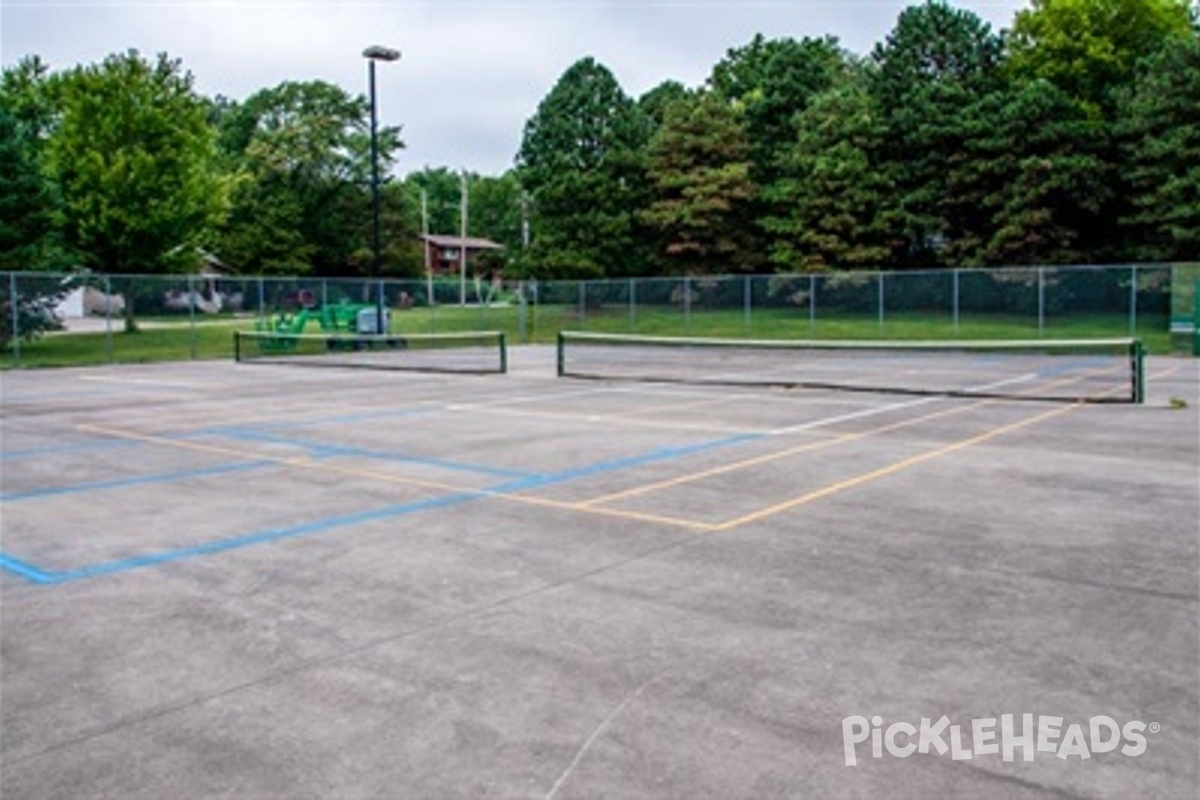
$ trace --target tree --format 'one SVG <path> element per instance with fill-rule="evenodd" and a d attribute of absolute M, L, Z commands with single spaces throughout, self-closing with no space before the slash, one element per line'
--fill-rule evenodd
<path fill-rule="evenodd" d="M 215 169 L 215 136 L 207 123 L 205 106 L 194 92 L 191 74 L 183 72 L 180 62 L 161 55 L 152 63 L 141 58 L 135 50 L 106 58 L 101 64 L 77 68 L 55 76 L 52 87 L 59 117 L 46 145 L 46 168 L 62 192 L 64 235 L 84 265 L 101 271 L 152 273 L 186 268 L 195 261 L 195 249 L 225 212 L 227 188 Z"/>
<path fill-rule="evenodd" d="M 747 245 L 752 229 L 746 206 L 757 190 L 751 178 L 751 146 L 740 113 L 726 99 L 707 91 L 687 101 L 670 105 L 663 123 L 650 144 L 650 178 L 657 197 L 643 217 L 663 237 L 665 259 L 670 271 L 680 274 L 705 274 L 748 271 L 761 262 L 759 254 Z"/>
<path fill-rule="evenodd" d="M 1187 0 L 1033 0 L 1032 8 L 1018 12 L 1008 39 L 1009 56 L 1007 66 L 1011 73 L 1024 80 L 1045 79 L 1061 89 L 1069 96 L 1083 102 L 1091 114 L 1109 118 L 1115 107 L 1115 92 L 1132 80 L 1142 59 L 1154 54 L 1170 39 L 1194 36 L 1195 13 Z"/>
<path fill-rule="evenodd" d="M 780 159 L 781 177 L 766 191 L 776 213 L 763 219 L 764 228 L 774 237 L 768 257 L 775 266 L 786 271 L 820 271 L 829 269 L 879 267 L 890 255 L 881 238 L 886 223 L 882 209 L 890 187 L 871 159 L 880 133 L 871 100 L 862 82 L 848 82 L 815 98 L 797 120 L 798 137 Z"/>
<path fill-rule="evenodd" d="M 1200 36 L 1177 38 L 1146 63 L 1138 81 L 1119 98 L 1120 118 L 1118 130 L 1127 164 L 1125 179 L 1130 206 L 1122 224 L 1132 235 L 1132 257 L 1147 260 L 1200 260 Z"/>
<path fill-rule="evenodd" d="M 676 81 L 668 80 L 651 89 L 640 97 L 637 102 L 638 106 L 649 119 L 655 128 L 661 125 L 665 119 L 667 111 L 672 104 L 685 101 L 689 98 L 689 91 L 684 85 Z"/>
<path fill-rule="evenodd" d="M 369 133 L 369 106 L 366 100 L 324 81 L 288 82 L 255 93 L 244 104 L 226 103 L 216 110 L 225 167 L 238 177 L 230 216 L 219 237 L 222 259 L 243 271 L 269 273 L 339 275 L 372 273 Z M 381 174 L 386 175 L 401 145 L 398 128 L 386 127 L 378 132 Z M 403 208 L 385 207 L 380 218 L 396 226 L 404 219 Z M 396 273 L 399 263 L 390 247 L 384 253 L 383 272 Z M 394 228 L 388 244 L 404 236 Z"/>
<path fill-rule="evenodd" d="M 804 110 L 813 98 L 830 88 L 844 76 L 850 65 L 849 59 L 835 37 L 767 40 L 760 33 L 745 47 L 732 49 L 714 69 L 708 83 L 717 93 L 742 107 L 750 137 L 755 146 L 756 178 L 764 182 L 772 179 L 776 155 L 793 141 L 795 134 L 795 117 Z"/>
<path fill-rule="evenodd" d="M 65 267 L 67 262 L 62 246 L 57 220 L 60 205 L 54 187 L 44 174 L 45 139 L 54 118 L 46 88 L 48 69 L 37 57 L 30 57 L 5 70 L 0 78 L 0 271 L 54 270 Z"/>
<path fill-rule="evenodd" d="M 537 264 L 538 277 L 594 277 L 636 274 L 644 260 L 644 249 L 640 247 L 637 224 L 639 209 L 645 205 L 644 149 L 650 134 L 650 120 L 623 91 L 611 72 L 592 58 L 584 58 L 567 69 L 527 123 L 517 160 L 519 181 L 533 197 L 534 231 L 532 262 Z"/>
<path fill-rule="evenodd" d="M 979 224 L 955 241 L 957 262 L 995 265 L 1080 263 L 1109 252 L 1114 225 L 1109 224 L 1114 196 L 1106 155 L 1109 137 L 1104 126 L 1088 116 L 1082 105 L 1048 82 L 1039 80 L 998 92 L 973 105 L 963 114 L 975 124 L 968 142 L 968 159 L 954 165 L 949 180 L 951 194 L 979 216 Z"/>
<path fill-rule="evenodd" d="M 944 263 L 943 249 L 961 234 L 968 221 L 953 218 L 952 210 L 965 207 L 951 198 L 947 180 L 952 164 L 966 158 L 966 131 L 961 111 L 1000 85 L 999 66 L 1002 45 L 989 26 L 972 13 L 951 8 L 935 0 L 905 10 L 885 42 L 874 48 L 869 84 L 871 96 L 883 124 L 875 158 L 894 188 L 884 209 L 890 223 L 889 237 L 893 263 L 899 266 L 932 266 Z"/>

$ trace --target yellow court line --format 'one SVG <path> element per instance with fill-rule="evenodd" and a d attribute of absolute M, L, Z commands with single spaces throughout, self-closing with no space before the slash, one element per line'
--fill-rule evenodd
<path fill-rule="evenodd" d="M 445 483 L 350 468 L 325 463 L 319 464 L 306 457 L 285 457 L 224 446 L 174 440 L 153 435 L 143 434 L 95 425 L 81 424 L 76 427 L 82 431 L 107 436 L 197 452 L 213 453 L 250 460 L 273 462 L 282 466 L 301 468 L 313 471 L 344 474 L 356 477 L 365 477 L 399 484 L 444 491 L 471 492 L 480 490 Z"/>
<path fill-rule="evenodd" d="M 317 472 L 339 474 L 394 484 L 462 494 L 471 494 L 503 500 L 529 506 L 537 506 L 630 520 L 653 523 L 696 530 L 712 530 L 712 523 L 617 509 L 591 509 L 582 507 L 576 503 L 557 501 L 512 493 L 501 493 L 478 488 L 405 477 L 386 473 L 315 462 L 306 457 L 283 457 L 223 446 L 181 441 L 100 426 L 83 424 L 76 427 L 80 430 L 95 434 L 196 452 L 212 453 L 250 460 L 269 461 L 283 466 Z"/>
<path fill-rule="evenodd" d="M 822 488 L 746 515 L 716 524 L 714 531 L 724 531 L 763 519 L 898 472 L 921 463 L 976 445 L 1035 423 L 1079 408 L 1082 404 L 1072 404 L 1047 411 L 964 440 L 896 462 L 886 466 Z"/>
<path fill-rule="evenodd" d="M 1047 419 L 1084 407 L 1086 403 L 1075 403 L 1054 409 L 991 430 L 979 435 L 899 461 L 876 470 L 856 476 L 752 513 L 714 525 L 713 532 L 726 531 L 748 523 L 760 520 L 895 473 L 929 460 L 953 453 Z M 1176 372 L 1179 368 L 1170 368 L 1150 376 L 1156 380 Z M 1112 394 L 1121 390 L 1115 389 L 1105 394 Z"/>
<path fill-rule="evenodd" d="M 743 469 L 840 444 L 857 441 L 932 420 L 962 413 L 985 406 L 997 404 L 1004 402 L 1001 398 L 986 398 L 968 404 L 926 414 L 860 432 L 837 435 L 825 440 L 813 442 L 677 477 L 635 487 L 584 501 L 579 504 L 585 507 L 605 504 Z M 1092 375 L 1115 371 L 1115 367 L 1093 370 L 1082 375 L 1056 381 L 1019 394 L 1028 394 L 1039 391 L 1044 391 L 1081 380 Z M 1109 394 L 1120 390 L 1110 390 Z"/>
<path fill-rule="evenodd" d="M 270 414 L 250 414 L 234 409 L 226 411 L 196 413 L 186 427 L 171 427 L 159 432 L 163 434 L 189 432 L 206 426 L 217 425 L 229 426 L 250 425 L 255 422 L 274 422 L 278 420 L 284 420 L 302 425 L 312 422 L 328 419 L 329 412 L 306 414 L 284 411 L 276 411 Z M 138 414 L 138 423 L 159 420 L 179 421 L 179 416 L 188 416 L 177 409 L 173 411 L 165 411 L 161 414 Z M 374 411 L 381 411 L 395 407 L 391 405 L 365 405 L 343 413 L 346 414 L 370 414 Z M 432 401 L 416 401 L 414 405 L 437 404 Z"/>
<path fill-rule="evenodd" d="M 829 439 L 804 444 L 673 478 L 632 488 L 627 490 L 584 501 L 580 505 L 589 506 L 598 505 L 664 489 L 782 459 L 835 445 L 859 440 L 934 419 L 960 413 L 986 405 L 999 402 L 998 400 L 980 400 L 969 405 L 945 409 L 865 431 L 837 435 Z"/>

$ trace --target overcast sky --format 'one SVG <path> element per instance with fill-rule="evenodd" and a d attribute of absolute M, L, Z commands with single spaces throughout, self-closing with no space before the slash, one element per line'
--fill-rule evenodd
<path fill-rule="evenodd" d="M 35 52 L 55 70 L 101 60 L 108 54 L 134 48 L 147 55 L 164 51 L 183 60 L 202 94 L 244 99 L 255 91 L 289 80 L 326 80 L 356 93 L 367 93 L 363 47 L 377 42 L 403 51 L 401 62 L 379 65 L 378 81 L 380 124 L 401 125 L 408 148 L 400 154 L 397 173 L 438 165 L 496 175 L 511 167 L 526 121 L 563 72 L 578 59 L 590 55 L 612 70 L 626 92 L 635 97 L 670 78 L 691 87 L 701 84 L 728 49 L 747 44 L 757 32 L 771 38 L 835 35 L 847 49 L 864 55 L 892 29 L 900 10 L 918 0 L 549 0 L 146 0 L 0 0 L 0 55 L 5 66 Z M 974 12 L 998 30 L 1009 26 L 1017 10 L 1029 6 L 1028 0 L 958 0 L 954 5 Z"/>

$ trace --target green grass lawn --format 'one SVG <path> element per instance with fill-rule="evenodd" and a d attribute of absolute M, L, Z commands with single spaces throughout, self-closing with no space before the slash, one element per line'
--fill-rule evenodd
<path fill-rule="evenodd" d="M 678 307 L 640 306 L 632 312 L 626 307 L 579 310 L 577 306 L 503 307 L 443 307 L 395 311 L 392 316 L 392 331 L 411 334 L 482 330 L 503 330 L 510 344 L 553 342 L 561 329 L 671 336 L 778 339 L 1038 339 L 1079 339 L 1129 336 L 1129 322 L 1123 314 L 1048 317 L 1041 332 L 1034 318 L 994 315 L 962 315 L 957 326 L 948 314 L 932 315 L 910 312 L 889 315 L 881 325 L 875 314 L 824 314 L 811 321 L 806 309 L 755 309 L 748 319 L 743 310 L 693 310 L 686 315 Z M 146 320 L 139 333 L 127 333 L 116 323 L 112 333 L 60 333 L 21 343 L 19 367 L 39 367 L 200 359 L 233 359 L 233 331 L 254 329 L 252 318 L 204 319 L 193 328 L 187 320 Z M 1138 333 L 1150 354 L 1172 352 L 1172 339 L 1164 316 L 1139 318 Z M 16 366 L 13 350 L 7 350 L 0 367 Z"/>

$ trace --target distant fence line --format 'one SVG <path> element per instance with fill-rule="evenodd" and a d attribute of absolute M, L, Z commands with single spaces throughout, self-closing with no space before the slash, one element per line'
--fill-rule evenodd
<path fill-rule="evenodd" d="M 383 305 L 393 310 L 392 326 L 410 331 L 505 329 L 514 342 L 547 341 L 564 328 L 667 334 L 796 338 L 825 334 L 839 321 L 856 335 L 952 338 L 967 329 L 992 323 L 1030 335 L 1125 335 L 1186 329 L 1194 318 L 1194 286 L 1200 278 L 1199 264 L 1137 264 L 1117 266 L 1026 267 L 916 271 L 640 278 L 576 281 L 461 281 L 459 275 L 406 280 L 192 275 L 159 276 L 22 272 L 0 273 L 0 297 L 9 365 L 22 365 L 23 349 L 31 352 L 40 344 L 23 339 L 23 314 L 52 314 L 72 329 L 91 327 L 98 340 L 94 363 L 121 360 L 112 339 L 124 331 L 125 318 L 191 331 L 176 357 L 208 357 L 214 354 L 199 345 L 196 331 L 210 320 L 226 320 L 231 327 L 253 327 L 256 318 L 343 302 Z"/>

